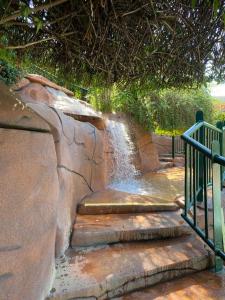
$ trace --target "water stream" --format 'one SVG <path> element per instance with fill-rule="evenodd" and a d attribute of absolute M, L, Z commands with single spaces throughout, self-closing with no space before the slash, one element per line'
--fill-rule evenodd
<path fill-rule="evenodd" d="M 180 170 L 175 170 L 171 173 L 166 170 L 161 170 L 157 172 L 147 173 L 143 175 L 137 168 L 134 163 L 134 160 L 137 154 L 137 148 L 132 137 L 132 133 L 126 121 L 122 118 L 118 119 L 108 120 L 108 124 L 107 128 L 113 149 L 114 161 L 112 180 L 109 187 L 117 190 L 134 194 L 145 195 L 149 195 L 167 201 L 171 201 L 174 197 L 174 195 L 178 195 L 182 193 L 182 188 L 183 176 Z"/>
<path fill-rule="evenodd" d="M 132 182 L 139 174 L 140 176 L 140 172 L 134 164 L 134 158 L 136 153 L 136 149 L 130 133 L 129 129 L 124 122 L 116 120 L 108 120 L 108 125 L 107 127 L 111 141 L 114 153 L 114 171 L 112 181 L 109 187 L 120 189 L 121 185 L 128 184 L 128 182 Z"/>
<path fill-rule="evenodd" d="M 47 90 L 54 96 L 54 100 L 55 100 L 53 104 L 55 108 L 62 110 L 66 112 L 71 112 L 78 115 L 84 115 L 96 117 L 99 117 L 99 115 L 89 104 L 84 101 L 70 97 L 63 92 L 47 86 Z"/>

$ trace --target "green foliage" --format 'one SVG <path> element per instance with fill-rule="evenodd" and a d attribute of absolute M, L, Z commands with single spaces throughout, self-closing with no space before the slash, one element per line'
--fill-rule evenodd
<path fill-rule="evenodd" d="M 190 89 L 186 90 L 176 89 L 163 89 L 159 91 L 148 85 L 139 84 L 123 87 L 114 85 L 110 90 L 110 97 L 104 97 L 106 93 L 105 89 L 97 88 L 91 90 L 91 95 L 90 99 L 95 108 L 102 111 L 122 111 L 128 113 L 133 117 L 143 126 L 147 129 L 155 131 L 160 134 L 175 135 L 181 133 L 195 122 L 195 114 L 197 110 L 201 110 L 204 112 L 205 118 L 208 122 L 212 122 L 213 110 L 212 100 L 206 89 Z"/>
<path fill-rule="evenodd" d="M 211 97 L 205 89 L 180 90 L 172 89 L 170 90 L 164 90 L 159 93 L 158 99 L 153 102 L 154 118 L 157 124 L 157 128 L 164 130 L 168 130 L 171 132 L 179 131 L 181 132 L 191 126 L 195 121 L 195 115 L 196 111 L 201 110 L 204 112 L 205 121 L 212 122 L 212 115 L 213 109 Z"/>
<path fill-rule="evenodd" d="M 223 111 L 215 111 L 214 114 L 214 122 L 216 125 L 216 122 L 221 121 L 225 121 L 225 112 Z"/>
<path fill-rule="evenodd" d="M 90 94 L 89 94 L 88 98 L 90 102 L 95 108 L 97 110 L 103 112 L 110 112 L 114 110 L 113 107 L 112 101 L 111 100 L 112 90 L 109 86 L 109 88 L 101 87 L 94 87 L 89 90 Z"/>
<path fill-rule="evenodd" d="M 11 50 L 7 50 L 3 48 L 0 48 L 0 59 L 12 64 L 16 64 L 15 63 L 17 59 L 16 52 Z M 0 43 L 5 44 L 7 44 L 7 40 L 5 36 L 2 36 L 0 39 Z"/>
<path fill-rule="evenodd" d="M 182 89 L 170 88 L 172 89 L 159 88 L 148 80 L 143 82 L 138 81 L 127 84 L 123 83 L 110 85 L 100 85 L 102 82 L 96 74 L 94 84 L 89 90 L 89 99 L 92 105 L 98 110 L 104 112 L 124 112 L 130 114 L 139 123 L 148 130 L 153 130 L 160 134 L 175 135 L 181 133 L 195 122 L 195 112 L 198 110 L 203 110 L 205 118 L 208 122 L 212 122 L 212 119 L 221 120 L 225 119 L 225 114 L 213 114 L 213 102 L 206 89 Z M 39 61 L 33 59 L 28 55 L 20 62 L 14 51 L 6 51 L 0 48 L 0 79 L 9 84 L 13 84 L 21 73 L 13 65 L 20 63 L 20 68 L 26 72 L 39 74 L 44 76 L 60 85 L 64 86 L 75 92 L 76 97 L 82 98 L 82 90 L 79 86 L 89 86 L 88 77 L 86 81 L 79 81 L 70 73 L 66 74 L 56 67 L 45 66 Z"/>
<path fill-rule="evenodd" d="M 5 42 L 0 40 L 0 48 L 15 49 L 23 59 L 28 53 L 34 58 L 41 60 L 44 64 L 62 70 L 65 75 L 69 73 L 79 81 L 84 80 L 88 77 L 94 81 L 96 74 L 103 84 L 128 82 L 139 80 L 146 81 L 150 80 L 163 87 L 189 87 L 197 84 L 202 84 L 214 78 L 220 81 L 224 80 L 225 72 L 225 49 L 224 45 L 225 33 L 224 29 L 225 9 L 225 2 L 218 0 L 173 0 L 105 1 L 100 0 L 80 1 L 21 0 L 15 1 L 1 0 L 0 18 L 1 28 L 1 35 L 6 38 Z"/>
<path fill-rule="evenodd" d="M 15 83 L 22 74 L 20 70 L 19 70 L 11 64 L 1 59 L 0 60 L 0 80 L 4 82 L 5 84 L 10 85 Z"/>

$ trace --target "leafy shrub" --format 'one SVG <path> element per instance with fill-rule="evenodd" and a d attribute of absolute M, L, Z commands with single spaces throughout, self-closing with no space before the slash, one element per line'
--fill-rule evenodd
<path fill-rule="evenodd" d="M 0 60 L 0 80 L 4 82 L 5 84 L 10 85 L 15 83 L 21 75 L 22 74 L 20 70 L 19 70 L 9 63 L 1 59 Z"/>
<path fill-rule="evenodd" d="M 196 111 L 201 110 L 204 112 L 204 119 L 209 122 L 212 123 L 213 107 L 211 97 L 206 89 L 182 90 L 171 89 L 169 90 L 164 90 L 159 93 L 158 101 L 153 102 L 154 118 L 157 125 L 157 129 L 168 131 L 172 133 L 176 131 L 182 132 L 195 123 L 195 117 Z"/>
<path fill-rule="evenodd" d="M 106 93 L 103 89 L 99 88 L 92 89 L 90 98 L 92 103 L 98 110 L 107 111 L 122 111 L 130 114 L 143 126 L 147 129 L 154 130 L 158 133 L 170 135 L 179 134 L 192 125 L 195 121 L 195 112 L 201 109 L 204 113 L 205 118 L 208 122 L 212 122 L 213 110 L 212 100 L 207 90 L 202 88 L 198 89 L 188 89 L 184 90 L 180 89 L 163 89 L 159 91 L 152 87 L 141 84 L 131 85 L 132 86 L 120 87 L 114 85 L 107 100 L 103 97 Z"/>

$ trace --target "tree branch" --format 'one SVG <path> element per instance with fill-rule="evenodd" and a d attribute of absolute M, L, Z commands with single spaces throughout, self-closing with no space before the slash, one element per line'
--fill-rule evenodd
<path fill-rule="evenodd" d="M 10 46 L 6 46 L 0 45 L 0 48 L 9 49 L 22 49 L 27 48 L 34 45 L 39 44 L 53 39 L 56 37 L 48 37 L 50 38 L 41 39 L 43 40 L 36 41 L 29 43 L 28 43 L 24 45 Z"/>
<path fill-rule="evenodd" d="M 48 9 L 61 4 L 66 2 L 69 0 L 57 0 L 54 2 L 51 1 L 51 2 L 47 4 L 39 6 L 36 7 L 31 10 L 31 13 L 35 13 L 40 11 L 44 9 Z M 21 11 L 18 10 L 13 14 L 4 18 L 3 17 L 0 21 L 0 25 L 4 24 L 10 21 L 14 20 L 19 17 L 21 16 Z"/>
<path fill-rule="evenodd" d="M 56 36 L 51 36 L 53 37 L 46 38 L 36 41 L 32 42 L 22 45 L 6 46 L 0 45 L 0 48 L 8 49 L 12 50 L 19 49 L 24 49 L 32 46 L 38 44 L 51 40 L 52 40 L 57 38 Z M 58 35 L 58 38 L 61 38 L 63 39 L 63 38 L 74 34 L 74 32 L 67 32 L 69 33 L 65 33 L 61 35 Z"/>

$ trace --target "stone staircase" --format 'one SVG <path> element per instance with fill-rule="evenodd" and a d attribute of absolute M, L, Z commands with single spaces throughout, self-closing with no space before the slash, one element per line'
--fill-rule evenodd
<path fill-rule="evenodd" d="M 115 243 L 135 241 L 156 240 L 182 236 L 190 234 L 190 228 L 180 219 L 180 211 L 172 211 L 170 212 L 160 212 L 128 214 L 116 214 L 94 215 L 78 215 L 72 236 L 71 243 L 72 248 Z"/>
<path fill-rule="evenodd" d="M 111 189 L 105 189 L 105 190 L 91 194 L 90 196 L 85 197 L 78 207 L 78 213 L 84 215 L 114 214 L 135 213 L 159 212 L 162 211 L 175 211 L 179 208 L 175 202 L 169 201 L 165 201 L 165 199 L 158 197 L 144 195 L 132 194 L 125 192 L 118 191 Z"/>
<path fill-rule="evenodd" d="M 88 300 L 99 299 L 111 299 L 124 296 L 128 299 L 127 293 L 173 279 L 212 267 L 212 257 L 210 251 L 206 250 L 202 243 L 190 230 L 180 216 L 181 212 L 177 206 L 172 210 L 158 209 L 149 197 L 149 208 L 142 212 L 138 208 L 136 213 L 133 208 L 131 213 L 127 213 L 122 206 L 120 211 L 118 204 L 114 214 L 109 214 L 112 210 L 104 210 L 92 199 L 92 205 L 95 204 L 94 215 L 88 206 L 89 201 L 85 198 L 78 209 L 82 214 L 77 215 L 71 239 L 71 248 L 67 251 L 66 256 L 57 260 L 55 281 L 49 299 L 60 300 L 84 299 Z M 122 201 L 117 194 L 117 203 Z"/>

